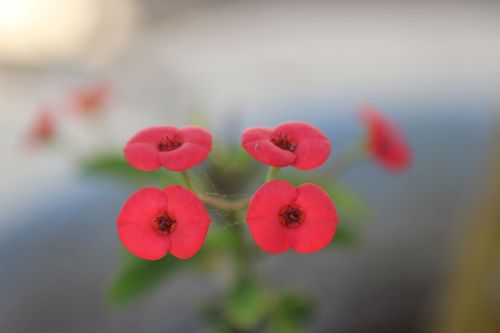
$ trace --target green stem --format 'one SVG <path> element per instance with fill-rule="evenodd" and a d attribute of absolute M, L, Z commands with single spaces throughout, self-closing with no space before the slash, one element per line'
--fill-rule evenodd
<path fill-rule="evenodd" d="M 205 203 L 210 206 L 225 212 L 231 212 L 239 210 L 244 208 L 248 205 L 249 199 L 243 199 L 235 201 L 229 201 L 215 196 L 207 195 L 203 193 L 197 193 L 198 197 Z"/>
<path fill-rule="evenodd" d="M 278 175 L 281 168 L 279 167 L 277 167 L 271 166 L 268 171 L 267 177 L 266 178 L 266 182 L 268 182 L 277 178 Z"/>
<path fill-rule="evenodd" d="M 181 173 L 185 184 L 187 188 L 193 191 L 193 187 L 191 179 L 187 171 L 185 170 L 181 171 Z"/>

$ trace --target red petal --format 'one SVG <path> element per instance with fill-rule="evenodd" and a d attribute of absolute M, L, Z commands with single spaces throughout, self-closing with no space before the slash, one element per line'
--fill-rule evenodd
<path fill-rule="evenodd" d="M 290 247 L 297 252 L 302 253 L 309 253 L 317 251 L 325 247 L 333 238 L 338 220 L 336 209 L 332 201 L 326 192 L 319 186 L 312 184 L 303 184 L 297 188 L 297 197 L 295 204 L 301 207 L 305 215 L 304 220 L 297 228 L 287 228 L 287 237 Z"/>
<path fill-rule="evenodd" d="M 160 164 L 164 167 L 170 170 L 177 171 L 185 170 L 190 168 L 204 161 L 210 152 L 210 148 L 194 143 L 187 142 L 182 144 L 179 148 L 171 151 L 161 152 L 158 155 Z"/>
<path fill-rule="evenodd" d="M 280 253 L 286 251 L 288 248 L 286 237 L 286 228 L 281 225 L 279 218 L 280 211 L 282 207 L 292 203 L 296 199 L 297 195 L 296 189 L 292 185 L 285 181 L 281 180 L 275 180 L 265 184 L 258 189 L 252 199 L 249 205 L 246 220 L 252 235 L 256 243 L 264 250 L 270 253 Z"/>
<path fill-rule="evenodd" d="M 188 142 L 197 144 L 211 150 L 212 139 L 211 135 L 208 131 L 203 128 L 196 126 L 189 126 L 178 130 L 177 134 L 181 137 L 183 142 Z"/>
<path fill-rule="evenodd" d="M 318 167 L 322 165 L 328 158 L 330 154 L 331 148 L 330 141 L 327 139 L 316 138 L 314 139 L 310 139 L 304 140 L 298 143 L 295 151 L 296 159 L 295 163 L 292 165 L 295 167 L 302 170 L 310 170 Z"/>
<path fill-rule="evenodd" d="M 156 126 L 154 127 L 150 127 L 142 130 L 135 135 L 129 140 L 128 144 L 135 143 L 148 143 L 156 147 L 162 138 L 167 135 L 174 135 L 177 131 L 176 127 L 166 126 Z"/>
<path fill-rule="evenodd" d="M 158 151 L 157 146 L 161 139 L 166 135 L 172 135 L 178 130 L 174 127 L 164 126 L 157 126 L 144 129 L 139 132 L 130 139 L 126 145 L 124 153 L 126 158 L 131 165 L 136 168 L 143 171 L 151 171 L 161 167 L 158 157 Z"/>
<path fill-rule="evenodd" d="M 167 197 L 162 191 L 156 188 L 144 188 L 131 195 L 121 209 L 117 221 L 117 229 L 119 237 L 123 245 L 133 254 L 141 258 L 149 260 L 156 260 L 165 256 L 169 248 L 169 239 L 167 235 L 160 235 L 154 228 L 152 224 L 154 217 L 166 211 L 167 205 Z"/>
<path fill-rule="evenodd" d="M 283 123 L 277 126 L 273 132 L 273 135 L 278 136 L 283 133 L 285 133 L 289 135 L 295 139 L 298 145 L 302 141 L 316 138 L 319 139 L 324 139 L 329 140 L 319 129 L 312 125 L 304 122 L 286 122 L 288 123 Z"/>
<path fill-rule="evenodd" d="M 125 148 L 124 153 L 127 160 L 132 166 L 140 170 L 145 171 L 151 171 L 156 169 L 161 166 L 159 161 L 157 148 L 149 143 L 128 143 Z"/>
<path fill-rule="evenodd" d="M 328 158 L 330 154 L 330 141 L 319 129 L 307 123 L 301 122 L 289 122 L 278 125 L 272 135 L 279 136 L 286 133 L 288 137 L 292 138 L 295 142 L 297 146 L 294 152 L 296 159 L 293 165 L 295 167 L 302 170 L 310 170 L 321 166 Z"/>
<path fill-rule="evenodd" d="M 273 130 L 268 128 L 262 127 L 254 127 L 252 128 L 246 129 L 242 134 L 241 138 L 242 144 L 249 144 L 255 141 L 267 140 L 270 141 L 273 133 Z"/>
<path fill-rule="evenodd" d="M 251 128 L 244 131 L 242 135 L 242 146 L 250 155 L 260 162 L 277 167 L 282 167 L 290 165 L 294 162 L 296 158 L 294 153 L 280 148 L 271 142 L 272 130 L 270 129 L 259 127 Z"/>
<path fill-rule="evenodd" d="M 176 229 L 170 235 L 170 240 L 171 244 L 170 249 L 171 254 L 179 258 L 184 259 L 191 257 L 201 248 L 205 240 L 210 222 L 210 218 L 204 205 L 194 193 L 178 185 L 166 187 L 164 191 L 168 199 L 168 212 L 174 215 L 177 222 Z"/>

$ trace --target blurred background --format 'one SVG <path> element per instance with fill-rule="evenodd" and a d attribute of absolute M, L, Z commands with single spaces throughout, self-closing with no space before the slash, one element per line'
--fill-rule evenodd
<path fill-rule="evenodd" d="M 135 188 L 109 177 L 95 177 L 82 174 L 80 161 L 95 154 L 122 148 L 127 139 L 141 128 L 157 124 L 184 125 L 202 122 L 212 129 L 216 141 L 237 146 L 241 129 L 257 125 L 273 126 L 282 121 L 301 120 L 315 124 L 331 138 L 333 147 L 331 164 L 335 164 L 335 156 L 363 133 L 357 111 L 365 101 L 377 106 L 404 131 L 414 150 L 414 163 L 406 173 L 390 174 L 368 161 L 345 174 L 341 180 L 367 202 L 371 218 L 359 228 L 359 242 L 351 248 L 342 247 L 305 256 L 290 253 L 265 257 L 258 265 L 267 282 L 310 293 L 317 304 L 316 314 L 306 328 L 307 332 L 500 332 L 500 174 L 500 98 L 500 1 L 415 1 L 107 0 L 0 0 L 0 332 L 205 332 L 210 329 L 197 314 L 200 302 L 224 287 L 224 274 L 185 274 L 174 277 L 143 299 L 120 309 L 107 306 L 106 289 L 119 268 L 121 249 L 115 231 L 115 218 L 122 203 Z M 87 117 L 73 111 L 77 88 L 103 83 L 110 92 L 103 112 Z M 41 109 L 53 110 L 65 116 L 55 120 L 60 136 L 52 145 L 25 145 Z"/>

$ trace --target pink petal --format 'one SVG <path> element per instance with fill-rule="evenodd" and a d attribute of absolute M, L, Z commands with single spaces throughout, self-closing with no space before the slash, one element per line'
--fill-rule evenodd
<path fill-rule="evenodd" d="M 153 127 L 150 127 L 142 130 L 135 135 L 129 140 L 128 144 L 133 143 L 148 143 L 156 147 L 162 138 L 167 135 L 169 136 L 173 135 L 177 132 L 177 128 L 169 126 L 157 126 Z"/>
<path fill-rule="evenodd" d="M 167 197 L 162 191 L 156 188 L 144 188 L 131 195 L 121 209 L 117 221 L 117 229 L 119 237 L 123 245 L 133 254 L 141 258 L 149 260 L 156 260 L 161 258 L 168 252 L 169 244 L 168 236 L 159 234 L 152 225 L 154 217 L 166 211 L 167 205 Z"/>
<path fill-rule="evenodd" d="M 278 136 L 285 134 L 296 143 L 296 148 L 294 152 L 296 159 L 292 166 L 302 170 L 310 170 L 319 167 L 328 159 L 330 152 L 330 141 L 319 129 L 310 124 L 302 122 L 288 122 L 279 125 L 275 128 L 273 135 Z"/>
<path fill-rule="evenodd" d="M 273 135 L 278 136 L 285 133 L 289 135 L 296 140 L 297 144 L 304 140 L 314 139 L 315 138 L 328 140 L 328 138 L 316 127 L 310 124 L 303 122 L 289 122 L 278 125 L 274 130 Z"/>
<path fill-rule="evenodd" d="M 253 128 L 250 128 L 244 131 L 242 135 L 242 147 L 255 159 L 265 164 L 277 167 L 282 167 L 290 165 L 295 161 L 295 154 L 289 151 L 281 149 L 271 142 L 272 131 L 273 130 L 261 127 L 257 127 Z"/>
<path fill-rule="evenodd" d="M 176 229 L 170 235 L 170 243 L 171 241 L 170 252 L 177 257 L 183 259 L 189 258 L 199 251 L 205 240 L 210 222 L 210 218 L 204 205 L 194 193 L 178 185 L 166 187 L 164 191 L 168 199 L 168 210 L 175 218 L 177 222 Z"/>
<path fill-rule="evenodd" d="M 244 144 L 243 146 L 249 154 L 257 160 L 265 164 L 277 167 L 284 167 L 293 164 L 296 158 L 295 154 L 289 151 L 280 148 L 275 145 L 270 141 L 266 140 L 259 141 L 255 141 L 249 144 Z"/>
<path fill-rule="evenodd" d="M 310 139 L 304 140 L 298 143 L 295 151 L 296 159 L 293 165 L 295 167 L 302 170 L 310 170 L 318 167 L 322 165 L 328 158 L 330 154 L 331 148 L 329 139 L 317 138 Z"/>
<path fill-rule="evenodd" d="M 326 192 L 319 186 L 312 184 L 303 184 L 297 188 L 297 197 L 295 204 L 301 207 L 305 215 L 304 220 L 297 228 L 287 228 L 287 237 L 290 247 L 297 252 L 302 253 L 309 253 L 317 251 L 328 245 L 333 238 L 335 233 L 338 220 L 336 209 L 332 201 Z"/>
<path fill-rule="evenodd" d="M 164 257 L 169 251 L 170 240 L 168 235 L 162 235 L 155 231 L 151 225 L 125 224 L 119 226 L 119 238 L 122 243 L 129 252 L 138 257 L 147 260 L 158 260 Z"/>
<path fill-rule="evenodd" d="M 187 142 L 182 144 L 179 148 L 171 151 L 161 152 L 158 155 L 160 164 L 164 167 L 170 170 L 177 171 L 188 169 L 204 161 L 210 152 L 210 148 L 194 143 Z"/>
<path fill-rule="evenodd" d="M 258 189 L 252 199 L 249 205 L 246 220 L 252 235 L 256 243 L 264 250 L 270 253 L 278 253 L 286 251 L 288 248 L 286 237 L 286 228 L 281 225 L 279 218 L 280 210 L 285 206 L 292 203 L 297 198 L 297 191 L 292 185 L 285 181 L 281 180 L 275 180 L 265 184 Z"/>
<path fill-rule="evenodd" d="M 157 169 L 161 166 L 159 161 L 157 148 L 149 143 L 141 143 L 130 143 L 126 145 L 124 152 L 126 158 L 129 163 L 134 167 L 140 170 L 145 171 L 151 171 Z"/>
<path fill-rule="evenodd" d="M 279 221 L 279 215 L 275 216 L 271 216 L 252 219 L 246 219 L 251 233 L 256 243 L 260 248 L 269 253 L 274 254 L 282 253 L 289 248 L 286 236 L 286 231 Z"/>
<path fill-rule="evenodd" d="M 186 143 L 188 142 L 197 144 L 211 150 L 212 139 L 211 135 L 208 131 L 201 127 L 195 126 L 188 126 L 178 130 L 177 134 L 181 137 L 182 141 Z"/>
<path fill-rule="evenodd" d="M 242 133 L 241 138 L 241 140 L 242 144 L 249 144 L 255 141 L 260 141 L 264 139 L 266 139 L 270 142 L 272 136 L 273 130 L 268 128 L 262 127 L 255 127 L 247 129 Z"/>

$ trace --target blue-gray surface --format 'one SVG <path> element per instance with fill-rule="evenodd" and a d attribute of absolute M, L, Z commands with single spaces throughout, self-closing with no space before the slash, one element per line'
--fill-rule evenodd
<path fill-rule="evenodd" d="M 461 215 L 473 193 L 473 185 L 478 178 L 476 171 L 483 160 L 489 126 L 488 118 L 462 113 L 437 113 L 437 115 L 398 117 L 414 146 L 415 164 L 409 172 L 396 176 L 385 173 L 372 164 L 366 163 L 347 174 L 343 181 L 350 185 L 370 203 L 376 218 L 363 227 L 363 242 L 360 247 L 352 249 L 338 249 L 305 256 L 291 253 L 267 257 L 260 266 L 270 284 L 293 287 L 312 293 L 319 304 L 317 315 L 308 332 L 416 332 L 422 328 L 432 310 L 447 263 L 453 234 L 463 222 Z M 222 288 L 223 276 L 183 275 L 170 280 L 148 297 L 124 309 L 109 309 L 105 300 L 106 289 L 118 266 L 120 252 L 114 225 L 116 214 L 131 189 L 103 179 L 78 179 L 66 188 L 53 193 L 28 207 L 13 207 L 10 216 L 1 217 L 12 219 L 14 226 L 0 236 L 0 332 L 200 332 L 207 330 L 196 314 L 200 300 Z M 329 116 L 322 112 L 305 114 L 297 112 L 286 117 L 312 121 L 330 134 L 335 149 L 359 132 L 355 119 Z M 269 118 L 264 124 L 271 124 L 284 118 L 277 113 L 276 119 Z"/>

